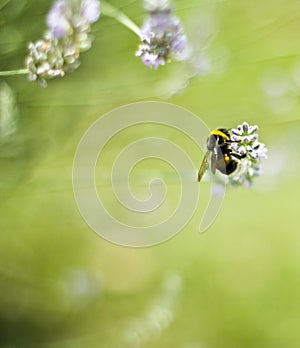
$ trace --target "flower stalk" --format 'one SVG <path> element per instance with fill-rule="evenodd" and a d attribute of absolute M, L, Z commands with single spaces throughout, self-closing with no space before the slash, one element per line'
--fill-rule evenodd
<path fill-rule="evenodd" d="M 121 11 L 117 9 L 108 3 L 104 1 L 101 1 L 101 11 L 103 15 L 113 18 L 120 23 L 137 35 L 140 39 L 141 37 L 141 31 L 139 27 L 127 16 Z"/>
<path fill-rule="evenodd" d="M 7 76 L 22 75 L 27 74 L 29 73 L 29 69 L 24 68 L 26 69 L 22 69 L 7 71 L 0 71 L 0 76 Z"/>

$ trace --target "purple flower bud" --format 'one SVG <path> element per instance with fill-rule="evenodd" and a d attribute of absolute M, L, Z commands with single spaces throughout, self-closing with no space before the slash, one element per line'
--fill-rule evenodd
<path fill-rule="evenodd" d="M 159 65 L 163 65 L 171 60 L 172 54 L 177 54 L 183 52 L 187 45 L 187 39 L 180 21 L 173 13 L 169 0 L 157 1 L 159 0 L 146 0 L 145 5 L 149 15 L 145 21 L 141 29 L 141 40 L 143 44 L 139 46 L 139 50 L 136 55 L 141 57 L 142 61 L 146 66 L 157 69 Z"/>
<path fill-rule="evenodd" d="M 66 1 L 60 0 L 62 1 L 57 1 L 53 6 L 49 12 L 47 16 L 47 24 L 49 29 L 54 36 L 59 39 L 66 37 L 71 29 L 71 25 L 68 19 L 68 17 L 70 10 L 67 6 L 65 2 Z"/>
<path fill-rule="evenodd" d="M 81 14 L 84 19 L 89 23 L 93 23 L 97 21 L 99 19 L 100 15 L 100 2 L 96 0 L 84 0 L 81 5 Z"/>
<path fill-rule="evenodd" d="M 182 34 L 178 35 L 177 35 L 172 43 L 172 49 L 174 53 L 176 53 L 183 52 L 187 45 L 187 39 L 186 35 Z"/>
<path fill-rule="evenodd" d="M 163 58 L 158 57 L 158 55 L 147 52 L 143 55 L 142 56 L 142 61 L 144 65 L 149 67 L 152 68 L 157 69 L 159 65 L 165 65 L 165 62 Z"/>
<path fill-rule="evenodd" d="M 249 126 L 250 125 L 246 122 L 243 122 L 242 126 L 243 128 L 243 132 L 247 134 L 248 134 Z"/>
<path fill-rule="evenodd" d="M 39 82 L 46 87 L 46 80 L 58 76 L 63 76 L 67 73 L 72 72 L 79 67 L 80 61 L 80 53 L 90 48 L 92 43 L 92 39 L 89 35 L 91 24 L 99 18 L 100 12 L 100 4 L 99 0 L 56 0 L 50 10 L 47 16 L 47 21 L 48 29 L 43 36 L 45 38 L 29 45 L 29 55 L 26 61 L 26 65 L 29 71 L 29 76 L 30 80 Z"/>

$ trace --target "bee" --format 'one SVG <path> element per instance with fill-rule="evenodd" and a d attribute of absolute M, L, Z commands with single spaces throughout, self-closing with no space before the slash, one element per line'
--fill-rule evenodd
<path fill-rule="evenodd" d="M 238 170 L 239 166 L 240 160 L 247 155 L 241 155 L 233 151 L 230 144 L 237 142 L 231 139 L 229 130 L 222 128 L 218 128 L 220 129 L 213 130 L 208 137 L 206 142 L 207 150 L 199 170 L 198 175 L 198 181 L 200 182 L 205 172 L 206 172 L 209 168 L 214 175 L 217 169 L 222 173 L 228 175 L 233 173 Z"/>

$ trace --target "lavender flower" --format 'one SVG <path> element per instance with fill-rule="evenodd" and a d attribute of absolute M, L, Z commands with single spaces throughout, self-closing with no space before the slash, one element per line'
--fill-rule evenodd
<path fill-rule="evenodd" d="M 164 59 L 160 57 L 156 54 L 151 53 L 147 52 L 144 52 L 146 53 L 141 56 L 143 57 L 141 57 L 144 64 L 145 65 L 155 69 L 157 69 L 159 65 L 165 65 L 165 63 Z"/>
<path fill-rule="evenodd" d="M 72 33 L 72 26 L 69 20 L 72 16 L 72 11 L 69 5 L 63 0 L 59 1 L 57 1 L 50 10 L 47 16 L 47 18 L 46 22 L 49 29 L 53 36 L 57 38 L 57 39 L 61 39 L 67 36 Z"/>
<path fill-rule="evenodd" d="M 95 22 L 99 19 L 100 15 L 100 2 L 95 0 L 83 0 L 81 4 L 81 15 L 87 22 L 91 24 Z"/>
<path fill-rule="evenodd" d="M 80 64 L 80 53 L 90 48 L 92 44 L 92 39 L 90 35 L 91 24 L 98 20 L 100 13 L 100 2 L 97 0 L 59 0 L 54 3 L 47 16 L 47 23 L 48 29 L 45 33 L 43 39 L 29 44 L 29 55 L 26 60 L 26 66 L 29 71 L 29 80 L 33 81 L 37 81 L 43 86 L 47 85 L 46 80 L 58 76 L 62 77 L 78 68 Z"/>
<path fill-rule="evenodd" d="M 262 160 L 267 158 L 267 150 L 266 145 L 258 141 L 258 133 L 257 135 L 258 125 L 251 126 L 246 122 L 242 122 L 244 123 L 236 128 L 231 129 L 231 138 L 232 142 L 231 147 L 234 153 L 236 153 L 244 157 L 240 161 L 240 167 L 237 173 L 232 176 L 228 176 L 229 183 L 234 186 L 243 185 L 247 187 L 251 187 L 253 182 L 253 178 L 262 174 L 261 165 Z"/>
<path fill-rule="evenodd" d="M 180 21 L 174 14 L 171 6 L 168 0 L 161 1 L 155 0 L 147 0 L 145 4 L 145 9 L 149 15 L 145 21 L 141 29 L 141 38 L 142 44 L 140 44 L 139 49 L 136 53 L 136 57 L 141 57 L 143 64 L 149 67 L 157 69 L 159 65 L 163 65 L 171 60 L 171 56 L 183 52 L 187 45 L 187 39 Z"/>
<path fill-rule="evenodd" d="M 147 13 L 153 13 L 170 12 L 172 9 L 171 1 L 169 0 L 145 0 L 144 3 L 144 8 Z"/>

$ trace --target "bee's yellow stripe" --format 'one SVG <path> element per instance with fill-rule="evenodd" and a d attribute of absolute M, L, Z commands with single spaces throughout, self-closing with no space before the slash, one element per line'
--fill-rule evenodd
<path fill-rule="evenodd" d="M 228 136 L 226 134 L 219 130 L 214 130 L 209 134 L 214 135 L 220 136 L 226 139 L 228 139 Z"/>

